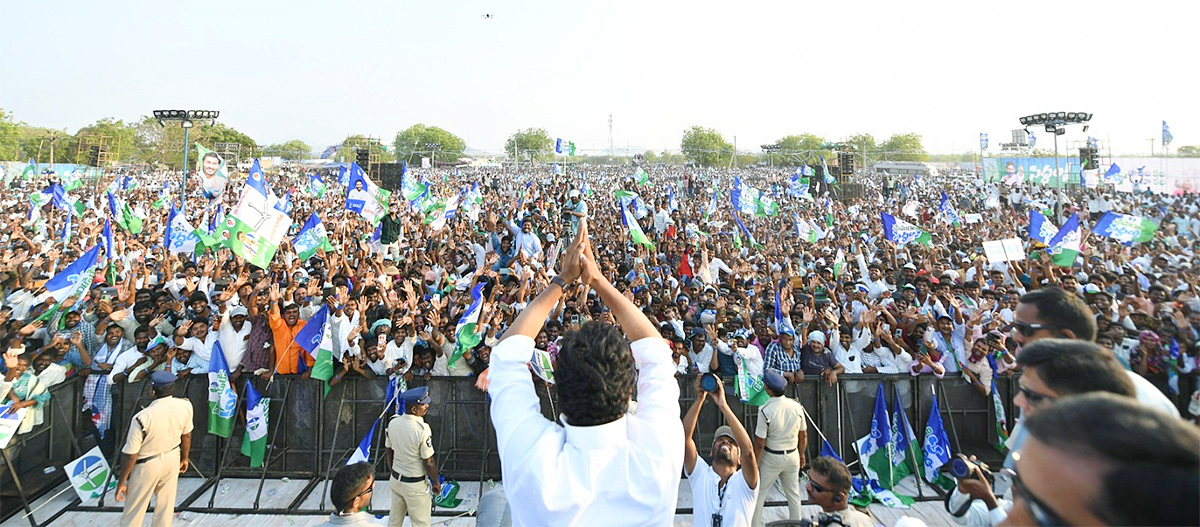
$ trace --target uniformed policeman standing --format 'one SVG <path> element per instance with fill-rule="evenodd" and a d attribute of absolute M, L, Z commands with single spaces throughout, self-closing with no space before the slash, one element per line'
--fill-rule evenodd
<path fill-rule="evenodd" d="M 187 470 L 193 424 L 193 411 L 190 401 L 172 396 L 176 376 L 168 371 L 159 371 L 151 374 L 154 400 L 149 406 L 134 415 L 122 452 L 125 456 L 115 497 L 118 502 L 124 501 L 124 509 L 120 525 L 124 527 L 142 527 L 145 513 L 153 496 L 155 503 L 152 527 L 169 527 L 173 522 L 178 476 Z"/>
<path fill-rule="evenodd" d="M 407 513 L 413 527 L 426 527 L 430 525 L 432 509 L 432 493 L 441 493 L 441 486 L 435 461 L 430 428 L 423 418 L 427 412 L 431 401 L 427 386 L 405 391 L 401 397 L 406 405 L 405 413 L 391 418 L 388 423 L 385 444 L 387 448 L 392 474 L 389 484 L 392 496 L 389 517 L 389 526 L 400 527 Z"/>
<path fill-rule="evenodd" d="M 783 395 L 788 382 L 778 370 L 769 369 L 764 372 L 763 381 L 770 398 L 759 410 L 759 416 L 753 441 L 756 457 L 759 461 L 760 487 L 752 523 L 756 527 L 763 526 L 762 514 L 768 491 L 776 479 L 780 479 L 782 489 L 788 503 L 789 519 L 798 521 L 801 516 L 801 501 L 799 481 L 799 472 L 805 463 L 805 453 L 807 446 L 806 419 L 801 403 Z"/>

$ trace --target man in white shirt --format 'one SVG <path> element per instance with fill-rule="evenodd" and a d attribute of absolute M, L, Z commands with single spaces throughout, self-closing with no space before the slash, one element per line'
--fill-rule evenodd
<path fill-rule="evenodd" d="M 218 340 L 221 344 L 230 372 L 237 372 L 240 367 L 241 360 L 247 349 L 251 325 L 247 323 L 248 311 L 246 307 L 240 305 L 226 310 L 222 315 L 218 332 Z"/>
<path fill-rule="evenodd" d="M 649 320 L 602 276 L 587 240 L 587 219 L 583 219 L 576 238 L 567 251 L 562 274 L 521 312 L 491 354 L 488 391 L 492 398 L 491 415 L 495 428 L 503 479 L 514 525 L 668 525 L 674 517 L 682 459 L 682 430 L 678 416 L 679 391 L 670 349 Z M 556 366 L 562 426 L 544 418 L 528 369 L 536 337 L 553 306 L 562 298 L 564 286 L 580 277 L 597 292 L 625 333 L 624 337 L 611 325 L 593 321 L 563 336 Z M 627 413 L 636 380 L 638 398 L 636 415 Z"/>
<path fill-rule="evenodd" d="M 696 378 L 696 399 L 684 418 L 684 467 L 692 492 L 694 526 L 750 527 L 759 490 L 758 468 L 751 439 L 738 418 L 729 407 L 725 398 L 723 383 L 718 381 L 716 390 L 710 394 L 701 388 L 700 376 Z M 709 394 L 729 425 L 718 427 L 710 452 L 711 466 L 698 456 L 696 445 L 692 438 L 701 408 Z"/>

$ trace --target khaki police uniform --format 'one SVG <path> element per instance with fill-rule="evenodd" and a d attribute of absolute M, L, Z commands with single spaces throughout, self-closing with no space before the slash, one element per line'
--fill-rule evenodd
<path fill-rule="evenodd" d="M 142 527 L 145 513 L 153 496 L 155 505 L 152 527 L 168 527 L 172 524 L 176 499 L 177 484 L 181 460 L 180 453 L 181 436 L 193 432 L 193 411 L 191 403 L 187 400 L 173 397 L 158 398 L 134 416 L 122 453 L 128 456 L 136 456 L 137 460 L 127 482 L 127 493 L 120 525 L 128 527 Z"/>
<path fill-rule="evenodd" d="M 765 447 L 759 463 L 759 489 L 752 524 L 756 527 L 763 526 L 762 514 L 768 492 L 776 479 L 780 480 L 782 489 L 788 503 L 789 519 L 800 520 L 802 502 L 799 483 L 800 455 L 797 449 L 799 432 L 806 430 L 807 425 L 802 405 L 798 402 L 785 396 L 776 396 L 769 399 L 759 410 L 759 416 L 755 431 L 757 437 L 765 439 Z"/>
<path fill-rule="evenodd" d="M 389 526 L 400 527 L 407 513 L 413 527 L 426 527 L 430 525 L 432 508 L 431 486 L 426 475 L 424 460 L 434 456 L 430 426 L 420 417 L 407 413 L 390 418 L 384 445 L 393 451 L 392 474 L 389 483 L 391 494 L 391 509 L 389 515 Z"/>

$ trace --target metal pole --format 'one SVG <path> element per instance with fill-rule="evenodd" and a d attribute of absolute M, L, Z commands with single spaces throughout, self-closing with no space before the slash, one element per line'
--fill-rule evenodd
<path fill-rule="evenodd" d="M 181 209 L 185 209 L 186 189 L 186 183 L 188 159 L 189 141 L 189 127 L 184 127 L 185 135 L 184 141 L 183 162 L 180 195 L 180 201 Z"/>
<path fill-rule="evenodd" d="M 1058 220 L 1061 220 L 1063 200 L 1062 198 L 1063 184 L 1063 178 L 1060 169 L 1059 160 L 1058 143 L 1057 139 L 1058 135 L 1058 129 L 1057 125 L 1054 132 L 1055 154 L 1055 165 L 1058 191 L 1057 194 L 1056 215 L 1059 216 Z"/>

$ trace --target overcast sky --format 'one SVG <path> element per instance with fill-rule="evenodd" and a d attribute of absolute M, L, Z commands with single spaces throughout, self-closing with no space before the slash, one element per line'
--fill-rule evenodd
<path fill-rule="evenodd" d="M 1083 140 L 1088 134 L 1110 143 L 1114 154 L 1149 154 L 1151 137 L 1160 152 L 1161 120 L 1169 121 L 1177 145 L 1200 144 L 1199 2 L 1088 2 L 708 1 L 612 0 L 600 2 L 522 0 L 170 1 L 7 1 L 0 2 L 5 23 L 0 33 L 0 106 L 24 122 L 74 130 L 106 116 L 131 120 L 157 109 L 217 109 L 221 120 L 266 145 L 300 137 L 318 150 L 355 132 L 392 140 L 396 132 L 415 123 L 438 125 L 466 138 L 471 147 L 497 152 L 516 128 L 545 127 L 552 136 L 573 139 L 584 152 L 608 148 L 608 115 L 612 113 L 614 144 L 677 150 L 682 132 L 693 124 L 717 129 L 744 150 L 790 134 L 813 133 L 834 139 L 865 131 L 881 139 L 897 132 L 919 132 L 933 153 L 977 150 L 978 132 L 990 133 L 993 152 L 1008 139 L 1020 116 L 1043 111 L 1087 111 L 1095 114 L 1087 135 L 1075 126 L 1063 140 Z M 1037 129 L 1039 146 L 1051 146 L 1051 136 Z"/>

